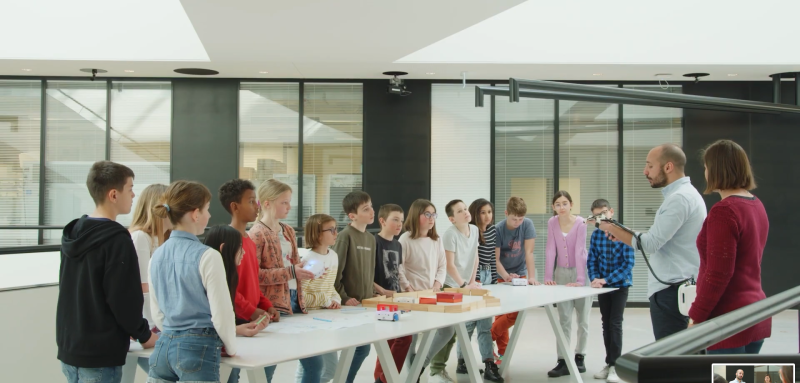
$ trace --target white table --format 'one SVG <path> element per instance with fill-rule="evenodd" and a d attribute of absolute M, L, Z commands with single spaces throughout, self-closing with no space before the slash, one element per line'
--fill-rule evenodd
<path fill-rule="evenodd" d="M 527 309 L 544 306 L 563 356 L 570 354 L 553 304 L 612 291 L 614 289 L 595 289 L 587 287 L 490 285 L 483 287 L 491 291 L 492 295 L 500 299 L 501 305 L 462 313 L 436 313 L 415 311 L 398 322 L 377 322 L 362 326 L 325 332 L 319 331 L 296 334 L 263 333 L 251 338 L 237 337 L 237 356 L 222 359 L 221 380 L 225 382 L 232 367 L 245 370 L 251 383 L 266 383 L 266 376 L 262 368 L 280 363 L 342 350 L 333 382 L 345 382 L 356 346 L 373 344 L 389 383 L 416 382 L 437 329 L 455 325 L 457 335 L 467 366 L 471 382 L 479 383 L 483 381 L 479 371 L 480 366 L 467 336 L 466 323 L 489 317 L 515 312 L 519 312 L 500 370 L 502 375 L 509 365 L 525 319 Z M 399 375 L 386 340 L 422 333 L 414 363 L 401 371 Z M 123 372 L 123 382 L 133 382 L 137 357 L 149 357 L 151 350 L 131 350 Z M 567 364 L 573 380 L 582 382 L 573 359 L 567 357 Z M 281 317 L 281 321 L 293 319 L 290 317 Z M 334 313 L 343 316 L 350 314 Z"/>

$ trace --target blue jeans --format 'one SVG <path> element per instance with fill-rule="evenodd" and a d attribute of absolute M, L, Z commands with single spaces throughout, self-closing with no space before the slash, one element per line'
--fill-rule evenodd
<path fill-rule="evenodd" d="M 327 380 L 317 380 L 317 382 L 327 383 L 331 379 L 336 371 L 336 364 L 338 364 L 338 359 L 335 351 L 331 353 L 312 357 L 307 359 L 320 358 L 322 361 L 319 370 L 320 375 L 324 375 Z M 369 344 L 356 347 L 356 351 L 353 355 L 353 361 L 350 365 L 350 369 L 347 373 L 347 383 L 354 383 L 359 369 L 369 354 Z M 300 360 L 300 365 L 298 366 L 296 375 L 298 383 L 307 383 L 306 377 L 309 375 L 306 371 L 311 371 L 303 364 L 303 360 Z"/>
<path fill-rule="evenodd" d="M 137 361 L 138 366 L 144 371 L 144 372 L 149 374 L 149 358 L 144 357 L 140 357 Z"/>
<path fill-rule="evenodd" d="M 240 369 L 236 368 L 231 369 L 231 374 L 227 382 L 230 383 L 238 383 L 240 376 Z M 277 365 L 269 366 L 264 368 L 266 376 L 268 383 L 271 383 L 276 369 Z"/>
<path fill-rule="evenodd" d="M 480 352 L 483 361 L 490 360 L 494 361 L 493 350 L 493 344 L 491 336 L 492 318 L 485 318 L 480 320 L 471 322 L 466 322 L 466 327 L 469 339 L 471 339 L 476 326 L 478 330 L 477 338 Z M 457 346 L 457 359 L 464 359 L 462 353 L 460 346 Z"/>
<path fill-rule="evenodd" d="M 62 362 L 62 371 L 66 377 L 68 383 L 120 383 L 122 376 L 122 366 L 98 368 L 81 368 L 69 365 Z"/>
<path fill-rule="evenodd" d="M 743 354 L 759 354 L 761 348 L 762 348 L 764 339 L 752 342 L 749 344 L 741 347 L 735 348 L 722 349 L 714 350 L 707 350 L 707 354 L 711 355 L 714 354 L 730 355 Z"/>
<path fill-rule="evenodd" d="M 220 368 L 221 354 L 223 343 L 213 328 L 196 328 L 187 330 L 175 331 L 163 331 L 160 336 L 150 357 L 149 364 L 150 369 L 148 383 L 158 383 L 184 381 L 205 382 L 218 382 L 220 378 Z"/>

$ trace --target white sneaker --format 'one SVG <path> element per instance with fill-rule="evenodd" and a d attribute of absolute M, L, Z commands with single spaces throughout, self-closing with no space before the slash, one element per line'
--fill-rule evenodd
<path fill-rule="evenodd" d="M 434 375 L 430 376 L 428 383 L 456 383 L 449 375 L 445 370 L 442 370 L 442 371 Z"/>
<path fill-rule="evenodd" d="M 609 367 L 611 366 L 606 365 L 602 370 L 594 375 L 594 378 L 597 379 L 606 379 L 609 375 Z"/>
<path fill-rule="evenodd" d="M 614 365 L 609 367 L 608 375 L 606 379 L 607 382 L 612 383 L 616 383 L 620 381 L 618 376 L 616 373 Z"/>

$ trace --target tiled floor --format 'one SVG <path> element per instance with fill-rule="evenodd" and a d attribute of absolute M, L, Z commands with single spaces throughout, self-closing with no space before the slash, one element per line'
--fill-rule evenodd
<path fill-rule="evenodd" d="M 571 377 L 548 378 L 546 372 L 556 365 L 555 338 L 543 309 L 536 309 L 528 314 L 518 346 L 505 377 L 506 382 L 533 383 L 537 382 L 560 383 L 569 382 Z M 766 340 L 761 354 L 782 354 L 798 352 L 798 317 L 796 311 L 786 311 L 774 318 L 772 337 Z M 633 350 L 654 341 L 648 309 L 628 308 L 625 313 L 623 347 L 623 353 Z M 581 375 L 585 382 L 601 382 L 593 379 L 593 374 L 603 368 L 605 354 L 603 345 L 600 313 L 595 307 L 591 315 L 590 336 L 586 360 L 587 372 Z M 273 383 L 293 383 L 297 361 L 278 365 Z M 372 376 L 377 356 L 373 350 L 362 366 L 355 382 L 371 383 L 375 381 Z M 455 369 L 456 357 L 454 348 L 448 367 L 449 374 L 456 379 Z M 467 375 L 458 375 L 460 382 L 468 382 Z M 474 339 L 473 346 L 477 355 L 478 349 Z M 573 333 L 573 345 L 576 340 Z M 247 382 L 244 376 L 241 382 Z M 424 376 L 421 382 L 427 382 Z"/>

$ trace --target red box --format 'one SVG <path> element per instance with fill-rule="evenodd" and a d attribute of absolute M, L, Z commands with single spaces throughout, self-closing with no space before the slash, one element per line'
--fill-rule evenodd
<path fill-rule="evenodd" d="M 422 304 L 436 304 L 437 300 L 436 298 L 424 297 L 420 297 L 419 299 L 419 303 Z"/>
<path fill-rule="evenodd" d="M 463 294 L 459 293 L 445 292 L 437 293 L 437 301 L 444 303 L 458 303 L 463 301 Z"/>
<path fill-rule="evenodd" d="M 399 310 L 399 309 L 397 305 L 387 304 L 378 304 L 377 307 L 376 311 L 384 311 L 395 312 Z"/>

